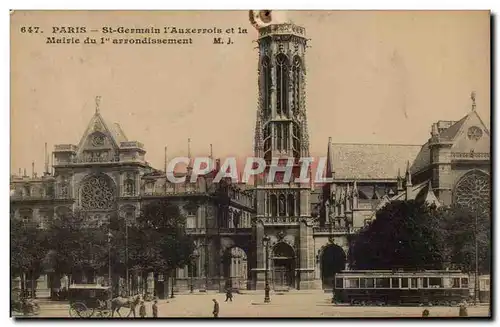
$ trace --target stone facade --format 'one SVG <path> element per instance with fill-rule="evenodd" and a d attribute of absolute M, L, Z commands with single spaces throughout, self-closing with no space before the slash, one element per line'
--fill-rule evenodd
<path fill-rule="evenodd" d="M 268 164 L 265 174 L 252 185 L 213 182 L 214 172 L 199 177 L 195 183 L 174 184 L 167 181 L 165 170 L 153 169 L 145 159 L 145 150 L 140 142 L 128 140 L 118 124 L 108 125 L 97 109 L 79 143 L 55 145 L 51 171 L 47 160 L 44 174 L 27 176 L 26 170 L 11 178 L 11 217 L 29 222 L 36 222 L 43 229 L 46 221 L 69 210 L 82 209 L 97 226 L 104 223 L 115 212 L 126 221 L 136 219 L 143 204 L 154 199 L 165 198 L 178 203 L 187 218 L 187 231 L 195 237 L 198 255 L 192 272 L 187 268 L 177 270 L 173 283 L 176 291 L 189 289 L 193 281 L 195 289 L 222 289 L 229 284 L 239 289 L 264 289 L 267 249 L 270 285 L 274 290 L 330 288 L 333 273 L 349 268 L 346 263 L 349 238 L 373 219 L 377 210 L 390 201 L 401 199 L 417 199 L 439 205 L 449 205 L 455 202 L 477 207 L 478 201 L 489 206 L 490 187 L 490 132 L 475 110 L 475 102 L 471 111 L 459 121 L 440 121 L 432 125 L 431 138 L 423 145 L 359 144 L 341 144 L 328 141 L 327 154 L 327 176 L 334 181 L 320 185 L 276 182 L 267 183 L 265 178 L 272 168 L 281 165 L 281 161 L 273 162 L 273 158 L 295 158 L 294 176 L 298 174 L 298 157 L 309 156 L 309 140 L 305 100 L 306 55 L 307 41 L 304 28 L 291 24 L 279 24 L 261 28 L 259 36 L 259 94 L 255 134 L 255 154 Z M 162 293 L 162 278 L 149 277 L 148 287 Z M 44 275 L 39 284 L 39 289 L 50 288 Z M 262 241 L 266 235 L 270 240 L 267 248 Z"/>

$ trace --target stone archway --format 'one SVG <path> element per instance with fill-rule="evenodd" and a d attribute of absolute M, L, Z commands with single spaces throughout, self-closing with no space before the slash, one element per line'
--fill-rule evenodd
<path fill-rule="evenodd" d="M 248 257 L 246 252 L 243 248 L 236 246 L 232 246 L 225 251 L 223 257 L 223 263 L 224 277 L 226 281 L 226 287 L 230 287 L 233 289 L 248 289 L 248 271 L 249 273 Z"/>
<path fill-rule="evenodd" d="M 295 277 L 296 259 L 295 252 L 293 248 L 290 244 L 284 242 L 280 242 L 273 246 L 271 255 L 272 267 L 272 277 L 273 285 L 275 290 L 293 288 L 295 284 Z"/>
<path fill-rule="evenodd" d="M 327 289 L 333 287 L 333 279 L 335 274 L 345 269 L 346 260 L 347 260 L 345 251 L 339 246 L 335 244 L 328 244 L 323 250 L 322 254 L 320 258 L 320 266 L 322 285 L 323 289 Z"/>

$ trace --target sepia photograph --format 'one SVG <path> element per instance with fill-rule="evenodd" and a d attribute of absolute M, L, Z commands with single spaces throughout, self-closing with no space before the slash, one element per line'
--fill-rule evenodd
<path fill-rule="evenodd" d="M 10 10 L 10 319 L 59 318 L 63 319 L 274 318 L 414 318 L 492 318 L 492 169 L 491 12 L 487 10 L 258 10 Z"/>

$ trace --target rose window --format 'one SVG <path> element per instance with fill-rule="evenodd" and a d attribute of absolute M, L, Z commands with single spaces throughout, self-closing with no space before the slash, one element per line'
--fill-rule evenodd
<path fill-rule="evenodd" d="M 92 176 L 86 180 L 83 184 L 81 188 L 81 205 L 83 209 L 111 209 L 114 205 L 114 193 L 113 188 L 109 179 L 104 176 Z"/>
<path fill-rule="evenodd" d="M 474 171 L 465 175 L 458 183 L 455 190 L 455 203 L 460 206 L 467 208 L 474 212 L 479 212 L 489 213 L 490 207 L 490 178 L 486 174 Z"/>

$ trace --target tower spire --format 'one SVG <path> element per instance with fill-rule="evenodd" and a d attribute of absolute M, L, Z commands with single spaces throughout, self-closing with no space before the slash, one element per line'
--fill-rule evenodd
<path fill-rule="evenodd" d="M 410 169 L 410 165 L 409 161 L 407 161 L 406 176 L 406 183 L 407 187 L 410 186 L 412 186 L 411 177 Z"/>
<path fill-rule="evenodd" d="M 189 159 L 189 163 L 187 167 L 187 169 L 189 172 L 192 168 L 191 163 L 192 165 L 191 160 L 191 150 L 190 143 L 191 141 L 189 137 L 188 139 L 188 154 L 187 154 Z"/>
<path fill-rule="evenodd" d="M 44 151 L 45 158 L 44 175 L 48 175 L 49 173 L 48 167 L 49 165 L 49 161 L 47 149 L 47 142 L 45 142 L 45 146 Z"/>
<path fill-rule="evenodd" d="M 95 110 L 96 114 L 100 112 L 100 108 L 101 96 L 96 96 L 95 99 Z"/>
<path fill-rule="evenodd" d="M 32 178 L 36 177 L 35 176 L 35 168 L 34 165 L 35 167 L 35 163 L 33 160 L 32 163 Z"/>
<path fill-rule="evenodd" d="M 164 170 L 166 174 L 167 171 L 167 146 L 165 146 L 164 149 Z"/>
<path fill-rule="evenodd" d="M 471 92 L 472 107 L 472 111 L 475 111 L 476 109 L 476 94 L 474 90 L 473 92 Z"/>
<path fill-rule="evenodd" d="M 334 171 L 333 162 L 333 154 L 332 143 L 332 139 L 330 136 L 328 140 L 327 159 L 327 168 L 326 175 L 327 178 L 332 177 Z"/>

